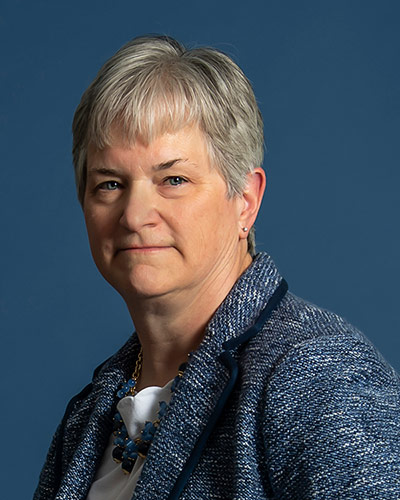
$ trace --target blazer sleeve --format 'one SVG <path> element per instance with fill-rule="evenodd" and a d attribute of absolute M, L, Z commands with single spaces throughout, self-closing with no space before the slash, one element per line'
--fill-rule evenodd
<path fill-rule="evenodd" d="M 269 381 L 266 394 L 263 432 L 267 465 L 274 498 L 291 500 L 330 499 L 367 499 L 392 500 L 400 498 L 400 378 L 368 341 L 358 338 L 344 338 L 324 337 L 305 342 L 294 348 L 282 359 Z"/>
<path fill-rule="evenodd" d="M 65 429 L 69 418 L 78 410 L 81 403 L 90 395 L 94 383 L 90 383 L 78 394 L 71 399 L 66 408 L 63 418 L 56 431 L 51 442 L 45 463 L 40 474 L 39 482 L 34 494 L 33 500 L 53 500 L 57 493 L 62 479 L 62 474 L 80 439 L 81 432 L 85 427 L 91 411 L 90 406 L 86 407 L 86 413 L 83 417 L 79 419 L 79 425 L 75 428 L 73 434 L 71 430 L 68 439 L 68 453 L 66 453 L 64 439 Z M 103 367 L 102 363 L 99 368 Z"/>
<path fill-rule="evenodd" d="M 33 500 L 50 500 L 54 498 L 57 491 L 60 479 L 58 474 L 57 453 L 57 447 L 60 437 L 61 430 L 62 425 L 60 424 L 57 429 L 56 433 L 54 435 L 48 451 L 45 463 L 41 471 L 38 485 L 33 496 Z"/>

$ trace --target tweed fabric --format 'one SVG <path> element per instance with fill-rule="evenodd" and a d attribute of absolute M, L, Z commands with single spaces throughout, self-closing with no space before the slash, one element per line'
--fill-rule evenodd
<path fill-rule="evenodd" d="M 400 378 L 362 334 L 340 317 L 287 293 L 258 334 L 237 348 L 233 355 L 239 367 L 237 382 L 196 466 L 188 478 L 180 499 L 291 499 L 370 499 L 389 500 L 400 499 Z M 242 275 L 208 325 L 204 340 L 198 350 L 192 355 L 184 375 L 156 434 L 132 499 L 167 499 L 179 474 L 193 451 L 229 378 L 228 370 L 217 357 L 223 350 L 223 343 L 242 334 L 253 324 L 282 279 L 268 254 L 258 254 L 249 269 Z M 65 428 L 58 427 L 33 500 L 84 500 L 109 439 L 117 385 L 132 371 L 138 352 L 138 339 L 134 334 L 117 354 L 106 363 L 94 379 L 92 389 L 70 409 Z M 61 475 L 55 467 L 57 453 L 62 462 Z"/>

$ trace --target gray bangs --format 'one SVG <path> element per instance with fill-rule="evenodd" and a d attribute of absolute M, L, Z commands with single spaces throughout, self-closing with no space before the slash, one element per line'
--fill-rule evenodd
<path fill-rule="evenodd" d="M 174 133 L 186 126 L 197 123 L 200 125 L 202 112 L 197 103 L 190 88 L 178 80 L 174 79 L 166 81 L 166 76 L 155 73 L 151 75 L 146 75 L 145 81 L 124 82 L 121 86 L 119 81 L 114 88 L 107 88 L 107 92 L 103 92 L 94 103 L 88 127 L 87 141 L 100 149 L 112 145 L 114 134 L 117 128 L 119 137 L 131 145 L 139 138 L 143 143 L 148 144 L 164 133 Z M 149 82 L 153 78 L 153 82 Z M 142 89 L 146 89 L 143 93 Z"/>

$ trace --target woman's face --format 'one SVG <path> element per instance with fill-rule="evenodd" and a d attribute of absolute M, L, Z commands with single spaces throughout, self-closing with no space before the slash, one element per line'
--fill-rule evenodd
<path fill-rule="evenodd" d="M 116 137 L 113 146 L 100 150 L 89 147 L 87 163 L 87 183 L 84 202 L 84 212 L 92 254 L 98 268 L 104 277 L 126 300 L 175 294 L 199 293 L 211 290 L 233 270 L 243 256 L 246 241 L 240 240 L 241 226 L 239 219 L 244 202 L 241 197 L 227 198 L 225 181 L 215 168 L 211 167 L 203 136 L 197 127 L 187 127 L 175 133 L 165 133 L 146 146 L 138 140 L 134 145 L 128 145 Z"/>

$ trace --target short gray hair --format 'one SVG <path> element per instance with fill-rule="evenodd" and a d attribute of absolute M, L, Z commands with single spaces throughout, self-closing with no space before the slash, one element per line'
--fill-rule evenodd
<path fill-rule="evenodd" d="M 127 140 L 133 143 L 139 136 L 146 144 L 165 132 L 176 132 L 186 125 L 197 124 L 204 134 L 210 158 L 225 180 L 229 197 L 241 194 L 246 186 L 247 175 L 262 164 L 264 147 L 262 118 L 250 83 L 242 71 L 230 57 L 216 49 L 203 47 L 188 49 L 172 38 L 165 36 L 146 36 L 136 38 L 126 44 L 103 65 L 93 82 L 84 93 L 74 115 L 73 126 L 73 158 L 79 202 L 83 205 L 86 185 L 86 161 L 88 144 L 92 143 L 99 149 L 112 144 L 112 126 L 118 124 Z M 248 249 L 251 255 L 255 254 L 254 227 L 248 235 Z"/>

